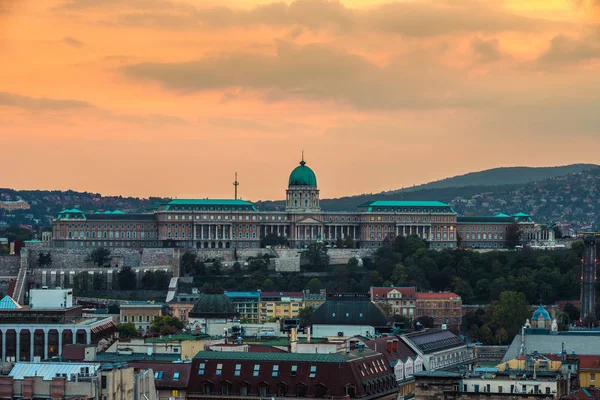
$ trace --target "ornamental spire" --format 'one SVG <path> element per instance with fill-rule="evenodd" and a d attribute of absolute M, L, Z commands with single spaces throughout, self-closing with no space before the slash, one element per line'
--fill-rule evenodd
<path fill-rule="evenodd" d="M 302 158 L 300 164 L 302 166 L 303 166 L 307 163 L 304 160 L 304 152 L 302 149 Z"/>

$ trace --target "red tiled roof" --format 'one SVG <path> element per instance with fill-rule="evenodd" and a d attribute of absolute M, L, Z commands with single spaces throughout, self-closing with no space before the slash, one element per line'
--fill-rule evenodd
<path fill-rule="evenodd" d="M 451 292 L 445 292 L 443 293 L 416 293 L 416 298 L 419 299 L 447 299 L 456 298 L 460 297 L 455 293 Z"/>
<path fill-rule="evenodd" d="M 562 399 L 567 400 L 583 400 L 600 399 L 600 389 L 594 388 L 588 388 L 584 389 L 581 389 L 566 396 L 562 397 Z"/>
<path fill-rule="evenodd" d="M 390 336 L 388 337 L 384 337 L 372 340 L 364 341 L 365 345 L 372 350 L 382 353 L 390 365 L 395 364 L 392 362 L 401 359 L 405 359 L 409 357 L 416 357 L 417 355 L 406 343 L 396 336 Z M 387 340 L 398 340 L 398 352 L 393 351 L 388 353 L 387 348 Z"/>
<path fill-rule="evenodd" d="M 401 293 L 403 297 L 411 298 L 415 298 L 415 287 L 371 287 L 371 295 L 373 300 L 380 299 L 387 299 L 387 294 L 393 290 L 395 290 Z"/>
<path fill-rule="evenodd" d="M 600 370 L 600 356 L 596 355 L 576 355 L 580 362 L 579 367 L 580 370 L 588 369 L 593 370 Z"/>

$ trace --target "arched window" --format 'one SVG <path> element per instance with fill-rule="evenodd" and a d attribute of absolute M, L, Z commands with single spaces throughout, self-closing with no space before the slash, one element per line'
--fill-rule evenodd
<path fill-rule="evenodd" d="M 301 383 L 296 386 L 296 397 L 306 397 L 307 391 L 307 387 L 305 384 Z"/>

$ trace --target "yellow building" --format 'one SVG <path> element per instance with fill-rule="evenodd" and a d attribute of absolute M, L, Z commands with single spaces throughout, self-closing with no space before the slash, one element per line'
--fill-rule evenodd
<path fill-rule="evenodd" d="M 558 360 L 555 356 L 551 358 L 544 356 L 540 356 L 540 358 L 535 361 L 536 370 L 541 371 L 541 370 L 548 371 L 556 371 L 561 369 L 562 365 L 562 361 Z M 507 368 L 511 370 L 526 370 L 529 365 L 531 361 L 527 361 L 523 356 L 523 358 L 513 359 L 501 364 L 497 365 L 498 370 L 501 372 L 505 371 Z M 528 368 L 532 369 L 532 366 Z"/>
<path fill-rule="evenodd" d="M 321 288 L 319 294 L 312 294 L 309 290 L 305 290 L 304 295 L 304 307 L 311 308 L 315 310 L 325 303 L 326 299 L 326 290 Z"/>
<path fill-rule="evenodd" d="M 579 366 L 579 378 L 581 387 L 590 388 L 595 388 L 600 387 L 600 356 L 596 355 L 578 355 L 577 357 L 580 363 Z"/>
<path fill-rule="evenodd" d="M 299 310 L 305 307 L 303 292 L 262 292 L 260 296 L 260 302 L 259 309 L 260 321 L 263 322 L 273 319 L 297 318 L 299 314 Z"/>

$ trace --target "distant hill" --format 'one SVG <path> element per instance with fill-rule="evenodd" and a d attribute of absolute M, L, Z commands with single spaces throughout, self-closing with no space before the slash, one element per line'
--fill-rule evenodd
<path fill-rule="evenodd" d="M 572 164 L 572 165 L 549 167 L 505 167 L 490 169 L 478 172 L 474 172 L 444 179 L 424 184 L 384 193 L 391 193 L 412 191 L 426 189 L 431 189 L 455 187 L 480 186 L 492 186 L 518 184 L 522 184 L 551 178 L 584 171 L 600 167 L 595 164 Z"/>

